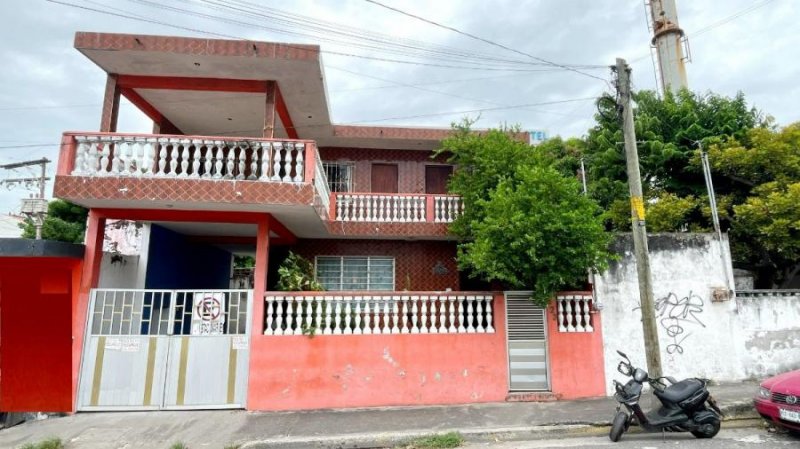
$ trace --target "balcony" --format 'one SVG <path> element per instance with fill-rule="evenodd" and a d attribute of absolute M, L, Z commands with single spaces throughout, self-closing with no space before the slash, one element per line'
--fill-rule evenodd
<path fill-rule="evenodd" d="M 299 237 L 348 236 L 357 237 L 450 238 L 447 228 L 463 211 L 463 202 L 459 196 L 401 193 L 368 193 L 330 192 L 315 141 L 237 137 L 68 132 L 64 134 L 54 190 L 56 196 L 86 207 L 121 209 L 176 209 L 206 211 L 270 212 Z"/>

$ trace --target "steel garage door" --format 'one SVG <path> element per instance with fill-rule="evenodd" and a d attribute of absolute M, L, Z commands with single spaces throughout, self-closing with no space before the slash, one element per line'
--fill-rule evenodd
<path fill-rule="evenodd" d="M 510 387 L 510 391 L 549 391 L 549 381 L 547 361 L 547 350 L 545 312 L 543 308 L 534 305 L 530 298 L 530 292 L 506 292 L 507 321 Z"/>

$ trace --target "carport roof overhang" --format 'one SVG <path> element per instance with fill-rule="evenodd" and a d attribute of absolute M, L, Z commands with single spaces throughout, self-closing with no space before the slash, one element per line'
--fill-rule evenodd
<path fill-rule="evenodd" d="M 433 150 L 450 129 L 334 125 L 331 121 L 319 45 L 312 45 L 164 36 L 77 32 L 74 47 L 106 72 L 124 77 L 128 94 L 139 97 L 186 134 L 256 137 L 263 134 L 266 93 L 258 87 L 267 81 L 275 81 L 292 124 L 300 138 L 315 140 L 320 147 L 343 147 Z M 276 137 L 289 137 L 281 120 L 276 120 Z"/>

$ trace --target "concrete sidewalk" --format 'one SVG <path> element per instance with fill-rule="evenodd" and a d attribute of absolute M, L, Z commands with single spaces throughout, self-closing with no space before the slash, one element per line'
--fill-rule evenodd
<path fill-rule="evenodd" d="M 174 442 L 184 442 L 189 449 L 238 447 L 242 449 L 327 447 L 334 448 L 372 448 L 389 447 L 416 437 L 449 431 L 459 431 L 470 440 L 503 440 L 526 439 L 557 434 L 576 434 L 597 430 L 597 426 L 608 426 L 616 405 L 611 398 L 540 403 L 499 403 L 456 406 L 407 407 L 289 412 L 201 411 L 124 412 L 82 413 L 71 416 L 31 422 L 0 431 L 0 448 L 15 448 L 27 442 L 36 442 L 51 437 L 61 438 L 69 449 L 77 448 L 96 449 L 137 448 L 168 449 Z M 752 398 L 757 390 L 756 383 L 736 383 L 709 387 L 729 419 L 753 418 Z"/>

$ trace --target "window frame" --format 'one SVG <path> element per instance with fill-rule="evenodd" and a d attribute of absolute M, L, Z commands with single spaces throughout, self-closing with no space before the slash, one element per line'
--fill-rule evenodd
<path fill-rule="evenodd" d="M 327 179 L 329 190 L 336 193 L 350 193 L 354 192 L 354 184 L 356 165 L 354 161 L 322 161 L 323 167 L 327 178 L 328 173 L 328 168 L 332 166 L 337 166 L 340 171 L 342 167 L 348 167 L 349 172 L 349 176 L 347 180 L 347 190 L 335 190 L 332 185 L 333 184 L 331 180 Z"/>
<path fill-rule="evenodd" d="M 382 255 L 318 255 L 314 257 L 314 279 L 319 282 L 318 272 L 319 268 L 319 258 L 338 258 L 340 263 L 339 278 L 339 284 L 340 290 L 326 290 L 327 291 L 363 291 L 367 292 L 372 291 L 379 292 L 396 291 L 396 258 L 392 256 Z M 345 259 L 367 259 L 367 271 L 366 288 L 362 290 L 358 289 L 344 290 L 340 289 L 344 283 L 344 263 Z M 382 259 L 391 261 L 391 276 L 390 289 L 385 290 L 381 289 L 372 289 L 371 268 L 372 259 Z"/>

